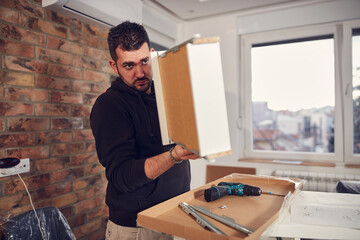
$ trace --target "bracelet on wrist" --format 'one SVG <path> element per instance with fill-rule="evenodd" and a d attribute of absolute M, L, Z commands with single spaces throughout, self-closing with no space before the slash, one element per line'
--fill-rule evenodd
<path fill-rule="evenodd" d="M 170 157 L 173 162 L 175 162 L 175 164 L 179 164 L 183 162 L 183 160 L 178 160 L 180 161 L 175 160 L 175 159 L 172 154 L 172 149 L 173 151 L 175 147 L 171 147 L 173 148 L 170 148 L 169 153 Z"/>

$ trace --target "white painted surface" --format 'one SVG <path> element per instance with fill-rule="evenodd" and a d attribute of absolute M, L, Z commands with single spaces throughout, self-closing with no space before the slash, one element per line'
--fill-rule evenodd
<path fill-rule="evenodd" d="M 201 159 L 191 160 L 190 159 L 191 171 L 191 181 L 190 188 L 193 189 L 203 186 L 206 182 L 206 167 L 209 161 L 202 158 Z"/>
<path fill-rule="evenodd" d="M 147 5 L 143 5 L 143 14 L 142 18 L 143 24 L 174 40 L 177 39 L 177 22 L 171 18 L 163 14 Z"/>
<path fill-rule="evenodd" d="M 220 153 L 231 150 L 229 135 L 227 114 L 226 109 L 225 93 L 223 81 L 220 47 L 218 42 L 213 43 L 199 44 L 187 44 L 188 59 L 194 105 L 197 132 L 200 151 L 200 155 L 203 156 Z"/>
<path fill-rule="evenodd" d="M 167 145 L 170 143 L 167 124 L 165 107 L 164 103 L 164 99 L 163 95 L 161 78 L 158 61 L 158 56 L 165 51 L 160 51 L 158 52 L 151 52 L 151 61 L 153 74 L 153 78 L 155 89 L 157 107 L 160 126 L 161 136 L 163 145 Z"/>
<path fill-rule="evenodd" d="M 164 9 L 160 7 L 153 2 L 149 0 L 143 0 L 143 14 L 142 23 L 146 30 L 151 41 L 168 48 L 172 47 L 176 44 L 182 30 L 181 25 L 182 21 L 179 18 L 168 12 Z"/>
<path fill-rule="evenodd" d="M 227 109 L 230 141 L 233 154 L 226 157 L 222 157 L 221 160 L 229 159 L 234 163 L 239 154 L 239 145 L 235 145 L 239 142 L 239 129 L 233 127 L 236 126 L 236 122 L 239 114 L 237 94 L 239 88 L 238 75 L 238 67 L 237 50 L 238 52 L 236 29 L 236 15 L 227 15 L 214 18 L 209 18 L 205 20 L 192 21 L 185 24 L 184 27 L 184 39 L 188 39 L 198 33 L 203 37 L 207 37 L 220 36 L 220 45 L 223 76 L 223 81 L 225 92 L 225 98 Z M 203 171 L 203 169 L 198 169 L 195 171 Z"/>
<path fill-rule="evenodd" d="M 170 48 L 174 46 L 175 45 L 175 41 L 172 39 L 156 31 L 151 28 L 150 28 L 145 25 L 144 26 L 144 27 L 148 34 L 150 41 L 165 47 L 166 48 Z"/>
<path fill-rule="evenodd" d="M 295 0 L 238 0 L 183 0 L 179 1 L 159 0 L 154 0 L 176 14 L 183 19 L 187 20 L 197 18 L 204 17 L 208 17 L 214 15 L 240 10 L 244 10 L 251 9 L 259 7 L 266 7 L 273 6 L 279 4 L 298 2 Z M 301 0 L 304 1 L 309 1 L 307 0 Z"/>
<path fill-rule="evenodd" d="M 42 0 L 42 6 L 54 11 L 59 12 L 67 16 L 74 18 L 99 26 L 108 28 L 120 24 L 122 21 L 129 20 L 140 23 L 142 22 L 142 6 L 143 4 L 141 0 L 109 0 L 105 1 L 91 0 L 60 0 L 56 1 L 52 0 Z"/>
<path fill-rule="evenodd" d="M 349 20 L 359 18 L 360 14 L 360 0 L 337 0 L 339 1 L 334 1 L 315 3 L 313 4 L 284 9 L 242 16 L 238 17 L 237 21 L 238 27 L 238 34 L 242 34 L 258 32 L 303 26 L 307 25 L 325 23 L 344 20 Z"/>

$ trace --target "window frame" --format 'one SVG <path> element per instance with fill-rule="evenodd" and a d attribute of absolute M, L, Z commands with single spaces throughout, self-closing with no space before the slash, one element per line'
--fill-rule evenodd
<path fill-rule="evenodd" d="M 344 135 L 346 136 L 344 139 L 344 153 L 345 163 L 349 164 L 354 163 L 360 163 L 360 154 L 356 155 L 354 153 L 353 143 L 354 139 L 353 116 L 353 101 L 352 90 L 353 88 L 352 81 L 352 30 L 355 28 L 360 28 L 360 20 L 350 21 L 344 22 L 343 26 L 343 75 L 344 109 L 344 123 L 351 122 L 351 124 L 344 124 Z"/>
<path fill-rule="evenodd" d="M 344 151 L 343 141 L 344 137 L 343 126 L 343 121 L 342 86 L 340 72 L 341 72 L 340 57 L 342 57 L 341 49 L 342 31 L 342 24 L 336 23 L 330 24 L 323 24 L 305 27 L 301 27 L 256 33 L 246 34 L 240 36 L 241 51 L 240 55 L 241 83 L 241 102 L 243 103 L 240 108 L 240 113 L 243 113 L 241 117 L 244 123 L 244 129 L 241 142 L 244 155 L 244 158 L 287 160 L 295 160 L 315 162 L 332 162 L 334 163 L 343 161 Z M 252 98 L 251 79 L 251 49 L 253 44 L 282 41 L 291 39 L 310 38 L 315 36 L 328 35 L 330 34 L 334 36 L 334 56 L 335 62 L 334 68 L 335 72 L 334 81 L 335 98 L 334 115 L 335 131 L 341 134 L 335 134 L 335 140 L 334 153 L 293 152 L 272 151 L 260 150 L 253 150 Z"/>

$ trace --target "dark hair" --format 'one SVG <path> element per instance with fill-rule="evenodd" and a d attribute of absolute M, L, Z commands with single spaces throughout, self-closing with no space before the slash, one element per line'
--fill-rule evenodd
<path fill-rule="evenodd" d="M 126 21 L 112 28 L 111 28 L 108 34 L 108 44 L 111 57 L 115 62 L 117 59 L 116 49 L 118 46 L 123 50 L 128 51 L 137 50 L 146 42 L 150 48 L 150 43 L 149 38 L 145 29 L 142 25 L 130 21 Z"/>

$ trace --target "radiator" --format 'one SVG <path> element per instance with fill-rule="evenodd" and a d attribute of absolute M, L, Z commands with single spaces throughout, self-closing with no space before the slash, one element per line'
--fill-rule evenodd
<path fill-rule="evenodd" d="M 299 178 L 305 180 L 305 183 L 302 190 L 308 191 L 331 192 L 335 192 L 336 185 L 338 181 L 342 180 L 351 181 L 360 181 L 360 175 L 346 174 L 331 173 L 311 172 L 289 171 L 280 170 L 276 170 L 273 174 L 273 176 L 282 177 Z"/>

